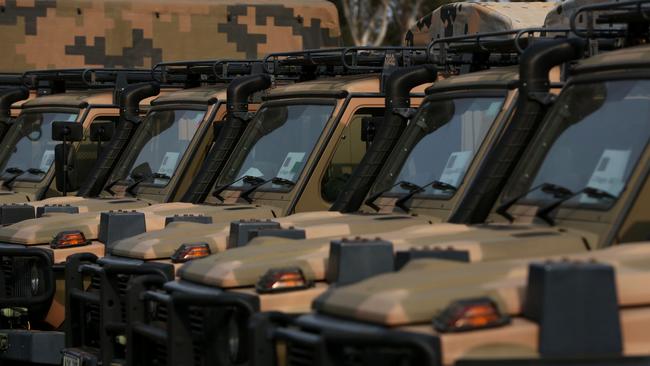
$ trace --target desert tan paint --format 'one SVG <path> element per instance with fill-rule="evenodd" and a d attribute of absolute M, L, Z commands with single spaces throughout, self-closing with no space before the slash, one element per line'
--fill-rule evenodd
<path fill-rule="evenodd" d="M 270 52 L 298 50 L 308 48 L 335 47 L 341 43 L 337 9 L 333 3 L 323 0 L 289 1 L 256 0 L 239 1 L 231 0 L 140 0 L 135 2 L 122 0 L 90 0 L 18 1 L 0 0 L 0 31 L 3 35 L 6 55 L 0 61 L 0 68 L 3 72 L 50 68 L 84 67 L 150 67 L 161 61 L 214 58 L 214 49 L 219 49 L 220 58 L 258 58 Z"/>

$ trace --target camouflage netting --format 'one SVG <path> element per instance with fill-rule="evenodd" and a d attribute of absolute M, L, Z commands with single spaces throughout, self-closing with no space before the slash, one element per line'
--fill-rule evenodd
<path fill-rule="evenodd" d="M 261 0 L 236 1 L 232 0 L 50 0 L 0 0 L 0 32 L 2 36 L 5 56 L 0 59 L 0 71 L 7 72 L 31 69 L 94 66 L 117 67 L 149 67 L 157 62 L 185 59 L 230 58 L 256 58 L 272 51 L 287 51 L 308 48 L 332 47 L 341 44 L 337 10 L 333 4 L 324 0 L 287 0 L 283 1 Z"/>

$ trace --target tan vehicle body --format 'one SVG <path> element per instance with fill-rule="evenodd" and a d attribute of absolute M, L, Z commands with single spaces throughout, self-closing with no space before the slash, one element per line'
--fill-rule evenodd
<path fill-rule="evenodd" d="M 239 190 L 226 190 L 221 194 L 226 200 L 225 204 L 218 204 L 216 198 L 209 197 L 206 204 L 172 203 L 155 205 L 139 210 L 145 214 L 147 232 L 115 243 L 112 247 L 112 255 L 148 260 L 169 258 L 183 242 L 183 238 L 194 239 L 190 233 L 204 232 L 208 227 L 212 230 L 229 227 L 231 221 L 241 219 L 268 219 L 286 215 L 294 211 L 307 211 L 323 209 L 329 205 L 322 197 L 320 190 L 325 173 L 339 143 L 355 132 L 349 127 L 353 123 L 358 123 L 361 116 L 357 112 L 371 108 L 383 111 L 384 99 L 379 92 L 379 78 L 375 76 L 351 76 L 300 83 L 276 88 L 270 94 L 281 96 L 272 100 L 286 101 L 299 100 L 309 101 L 310 95 L 330 94 L 334 91 L 344 90 L 350 94 L 349 101 L 340 97 L 336 99 L 336 106 L 324 130 L 306 163 L 304 170 L 293 189 L 288 192 L 259 191 L 250 195 L 255 204 L 238 203 Z M 95 238 L 98 231 L 99 219 L 98 215 L 79 215 L 73 223 L 56 222 L 58 229 L 62 230 L 74 227 L 84 231 L 87 237 Z M 204 215 L 212 217 L 213 223 L 209 225 L 186 222 L 174 222 L 165 227 L 165 217 L 184 214 Z M 225 243 L 209 242 L 212 253 L 226 250 Z M 162 242 L 157 237 L 165 237 L 173 233 L 180 235 L 173 240 Z M 359 151 L 350 163 L 357 164 L 363 152 Z M 416 106 L 421 102 L 421 97 L 413 97 L 411 103 Z M 423 92 L 424 86 L 412 90 L 415 94 Z M 3 240 L 2 231 L 0 229 L 0 240 Z"/>
<path fill-rule="evenodd" d="M 150 67 L 162 61 L 212 58 L 216 55 L 225 58 L 257 58 L 271 52 L 338 46 L 340 42 L 339 18 L 335 5 L 325 0 L 288 1 L 256 0 L 243 1 L 225 0 L 143 0 L 138 1 L 110 0 L 88 0 L 22 1 L 0 0 L 0 32 L 4 35 L 6 55 L 0 61 L 0 70 L 6 72 L 33 69 L 80 67 Z"/>
<path fill-rule="evenodd" d="M 368 212 L 356 214 L 345 214 L 333 211 L 306 212 L 272 219 L 286 228 L 294 227 L 305 230 L 306 240 L 292 240 L 270 237 L 253 239 L 247 247 L 230 250 L 226 253 L 201 260 L 201 268 L 196 268 L 196 272 L 211 273 L 212 267 L 235 260 L 242 265 L 242 270 L 250 265 L 256 267 L 252 275 L 255 281 L 269 268 L 278 267 L 272 264 L 274 259 L 282 261 L 283 265 L 293 263 L 293 258 L 301 262 L 299 253 L 315 252 L 327 254 L 331 238 L 349 235 L 375 235 L 387 231 L 402 229 L 409 231 L 411 226 L 422 225 L 428 227 L 445 221 L 454 211 L 462 199 L 465 186 L 460 186 L 457 194 L 448 199 L 429 199 L 415 196 L 411 205 L 411 214 L 406 214 L 394 206 L 394 198 L 380 198 L 375 203 L 382 208 L 383 213 Z M 210 244 L 213 253 L 226 250 L 228 245 L 230 221 L 220 220 L 220 222 L 210 225 L 187 223 L 175 223 L 162 230 L 125 239 L 116 244 L 112 254 L 141 259 L 155 259 L 165 255 L 171 255 L 178 246 L 185 242 L 205 242 Z M 463 89 L 500 80 L 505 84 L 516 82 L 517 74 L 511 67 L 453 77 L 436 83 L 432 90 L 449 88 L 453 86 Z M 505 124 L 516 98 L 516 90 L 510 90 L 500 111 L 485 138 L 484 142 L 467 171 L 464 179 L 471 180 L 480 164 L 481 158 L 497 138 L 502 124 Z M 255 283 L 245 282 L 230 283 L 226 286 L 247 286 Z M 326 258 L 319 254 L 313 260 L 319 263 L 326 263 Z M 288 247 L 297 250 L 295 257 L 291 255 Z M 288 251 L 276 257 L 269 253 L 283 253 L 283 248 Z M 310 269 L 304 268 L 311 274 Z"/>
<path fill-rule="evenodd" d="M 187 149 L 188 152 L 194 150 L 195 154 L 186 153 L 178 165 L 177 172 L 167 186 L 161 187 L 142 185 L 138 188 L 138 198 L 108 196 L 104 198 L 60 197 L 29 203 L 39 205 L 64 203 L 79 207 L 80 214 L 59 213 L 55 214 L 47 214 L 39 218 L 28 220 L 8 226 L 0 228 L 0 242 L 43 249 L 51 254 L 55 264 L 65 263 L 67 256 L 78 253 L 90 253 L 100 256 L 104 255 L 105 245 L 96 241 L 89 245 L 78 247 L 52 249 L 49 244 L 53 237 L 72 223 L 82 222 L 89 217 L 95 218 L 95 225 L 86 226 L 76 225 L 75 227 L 83 231 L 87 238 L 96 238 L 100 211 L 121 209 L 125 210 L 134 209 L 148 210 L 149 206 L 160 202 L 179 199 L 188 187 L 199 169 L 210 148 L 213 136 L 211 130 L 214 121 L 222 121 L 226 113 L 226 85 L 217 85 L 176 91 L 159 97 L 155 100 L 160 104 L 184 101 L 207 101 L 215 98 L 221 102 L 212 104 L 208 107 L 199 127 Z M 56 278 L 57 289 L 52 306 L 45 321 L 56 327 L 61 325 L 64 319 L 65 287 L 63 276 Z M 124 192 L 125 186 L 115 185 L 114 190 Z M 187 205 L 182 203 L 173 203 L 171 207 Z M 250 104 L 251 110 L 255 110 L 257 105 Z"/>
<path fill-rule="evenodd" d="M 329 255 L 330 241 L 351 235 L 370 240 L 378 238 L 392 242 L 395 251 L 434 249 L 466 251 L 470 261 L 474 262 L 579 252 L 584 250 L 599 249 L 615 243 L 644 240 L 645 235 L 642 225 L 650 215 L 647 202 L 650 198 L 650 187 L 645 182 L 645 172 L 641 169 L 635 169 L 628 182 L 628 189 L 623 192 L 614 206 L 607 210 L 584 210 L 560 207 L 553 216 L 556 225 L 552 227 L 535 217 L 537 206 L 515 205 L 509 211 L 515 218 L 515 223 L 509 224 L 500 216 L 493 212 L 486 225 L 467 225 L 443 223 L 418 225 L 416 220 L 401 220 L 402 228 L 392 232 L 369 226 L 370 230 L 356 229 L 369 218 L 363 216 L 358 224 L 353 215 L 327 213 L 336 220 L 341 216 L 348 220 L 338 224 L 314 223 L 297 216 L 297 220 L 291 221 L 293 215 L 276 221 L 287 220 L 286 226 L 303 228 L 302 223 L 313 224 L 305 227 L 307 240 L 293 240 L 269 237 L 253 239 L 247 247 L 230 250 L 220 255 L 202 259 L 186 264 L 180 272 L 181 279 L 221 288 L 234 288 L 249 287 L 250 291 L 260 277 L 272 268 L 301 267 L 307 278 L 317 281 L 324 281 Z M 642 47 L 596 56 L 581 63 L 583 70 L 598 66 L 605 67 L 627 62 L 640 63 L 650 49 Z M 272 295 L 258 294 L 263 310 L 268 297 L 270 302 L 281 307 L 265 309 L 294 312 L 298 309 L 309 309 L 309 296 L 300 291 Z M 315 287 L 305 291 L 317 295 L 327 289 L 327 283 L 318 283 Z M 642 154 L 638 164 L 642 167 L 650 161 L 650 150 Z M 218 239 L 227 242 L 228 232 L 224 230 Z M 420 215 L 418 202 L 415 198 L 412 209 Z M 472 171 L 470 166 L 467 177 L 471 177 Z M 333 234 L 338 230 L 342 230 L 340 235 Z M 440 212 L 439 205 L 432 205 Z M 409 226 L 409 221 L 417 224 Z"/>
<path fill-rule="evenodd" d="M 646 242 L 637 242 L 608 248 L 593 252 L 518 260 L 509 260 L 469 264 L 429 259 L 416 260 L 404 267 L 397 277 L 393 274 L 377 276 L 365 281 L 338 289 L 314 304 L 315 309 L 319 312 L 387 327 L 391 330 L 430 335 L 439 337 L 441 343 L 442 363 L 448 366 L 462 360 L 478 359 L 482 361 L 539 357 L 539 324 L 522 316 L 527 282 L 529 262 L 567 261 L 594 262 L 612 265 L 615 271 L 617 291 L 623 340 L 623 355 L 628 356 L 647 356 L 650 337 L 644 330 L 650 325 L 650 294 L 647 290 L 647 282 L 650 275 L 650 245 Z M 437 333 L 431 325 L 431 320 L 457 299 L 487 297 L 495 301 L 502 312 L 511 316 L 511 324 L 495 328 L 454 333 Z"/>
<path fill-rule="evenodd" d="M 462 188 L 451 200 L 422 200 L 416 198 L 411 206 L 412 214 L 408 216 L 394 206 L 394 200 L 379 199 L 376 204 L 381 207 L 382 215 L 367 214 L 353 215 L 330 211 L 306 212 L 275 219 L 285 228 L 295 227 L 305 230 L 306 239 L 348 235 L 373 234 L 419 224 L 428 224 L 446 221 L 463 195 Z M 434 29 L 440 30 L 445 29 L 446 34 L 464 34 L 466 26 L 475 31 L 486 28 L 488 31 L 540 26 L 552 5 L 545 3 L 508 4 L 492 3 L 474 3 L 464 4 L 454 3 L 437 9 L 418 24 L 414 29 L 414 34 L 426 34 L 419 44 L 427 44 Z M 182 242 L 204 242 L 209 243 L 213 252 L 225 250 L 228 242 L 230 223 L 220 216 L 220 223 L 211 225 L 184 223 L 173 224 L 164 230 L 141 235 L 123 241 L 115 246 L 113 253 L 117 255 L 142 259 L 154 259 L 170 255 Z M 496 80 L 513 80 L 517 77 L 515 71 L 489 71 L 484 73 L 467 75 L 436 83 L 441 89 L 466 84 L 468 88 L 478 85 L 490 83 Z M 296 207 L 296 212 L 328 208 L 330 204 L 323 201 L 321 205 L 313 205 L 302 210 L 300 202 Z M 502 112 L 511 109 L 515 93 L 511 93 L 506 99 Z M 477 167 L 475 163 L 466 175 L 469 179 Z M 495 138 L 496 133 L 494 128 L 486 139 Z M 450 9 L 454 9 L 455 17 L 448 18 Z M 316 196 L 317 185 L 313 185 L 312 190 Z M 480 152 L 475 160 L 480 160 Z M 270 238 L 268 242 L 278 242 Z M 554 80 L 559 76 L 555 73 Z M 305 192 L 310 192 L 309 186 Z M 447 30 L 450 25 L 453 29 Z M 268 216 L 260 218 L 273 218 Z"/>
<path fill-rule="evenodd" d="M 89 127 L 95 121 L 118 118 L 119 114 L 119 108 L 113 104 L 113 89 L 105 90 L 70 91 L 63 94 L 35 97 L 13 104 L 12 110 L 28 113 L 32 111 L 57 111 L 64 110 L 77 111 L 77 122 L 83 123 L 84 131 L 84 141 L 80 143 L 73 143 L 77 153 L 82 145 L 91 145 L 95 143 L 89 141 Z M 54 169 L 52 164 L 43 179 L 35 182 L 17 179 L 14 184 L 11 191 L 7 190 L 0 191 L 0 204 L 29 202 L 34 201 L 37 194 L 45 190 L 45 196 L 52 198 L 32 203 L 36 205 L 69 203 L 76 201 L 76 197 L 59 197 L 63 194 L 56 190 L 54 182 Z M 87 165 L 96 159 L 96 155 L 90 152 L 86 154 L 81 153 L 77 155 L 79 161 Z M 147 111 L 152 98 L 147 98 L 141 102 L 141 110 Z M 13 133 L 11 128 L 6 137 Z M 4 143 L 9 143 L 6 139 Z"/>

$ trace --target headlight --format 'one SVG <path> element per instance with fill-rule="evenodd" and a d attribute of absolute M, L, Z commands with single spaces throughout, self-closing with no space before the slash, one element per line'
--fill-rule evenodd
<path fill-rule="evenodd" d="M 228 331 L 228 347 L 229 357 L 232 363 L 237 363 L 239 359 L 240 353 L 240 347 L 241 343 L 240 334 L 240 330 L 237 318 L 234 313 L 229 318 L 227 327 Z"/>
<path fill-rule="evenodd" d="M 40 276 L 39 271 L 35 263 L 31 265 L 30 274 L 30 282 L 32 295 L 36 295 L 38 293 L 40 285 Z"/>

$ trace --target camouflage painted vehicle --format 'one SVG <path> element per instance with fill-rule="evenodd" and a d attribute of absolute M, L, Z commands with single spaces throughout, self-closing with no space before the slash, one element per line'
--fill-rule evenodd
<path fill-rule="evenodd" d="M 329 247 L 329 239 L 320 239 L 318 244 L 310 240 L 289 240 L 285 238 L 256 238 L 245 247 L 233 249 L 185 264 L 178 272 L 180 282 L 170 282 L 163 286 L 166 291 L 146 291 L 144 297 L 136 292 L 147 287 L 144 279 L 132 281 L 129 299 L 135 302 L 127 307 L 133 310 L 127 340 L 128 349 L 140 349 L 144 347 L 166 347 L 167 364 L 178 364 L 197 359 L 207 363 L 214 362 L 231 363 L 246 362 L 253 353 L 247 347 L 245 328 L 249 315 L 260 310 L 282 310 L 294 313 L 307 313 L 312 299 L 327 289 L 324 273 Z M 503 171 L 505 166 L 494 163 L 503 160 L 505 152 L 499 152 L 499 145 L 512 147 L 513 138 L 523 148 L 525 144 L 525 135 L 512 132 L 530 129 L 530 135 L 542 114 L 539 101 L 516 97 L 531 90 L 518 91 L 517 69 L 504 68 L 451 77 L 429 88 L 427 99 L 398 142 L 393 154 L 389 157 L 368 197 L 374 197 L 378 191 L 386 193 L 399 185 L 400 180 L 413 180 L 409 176 L 401 174 L 402 167 L 433 173 L 417 177 L 417 183 L 401 184 L 412 189 L 402 188 L 383 205 L 394 207 L 395 201 L 427 190 L 429 181 L 443 175 L 444 167 L 451 166 L 460 171 L 455 179 L 457 187 L 439 182 L 423 197 L 417 197 L 410 206 L 407 199 L 397 205 L 418 211 L 416 217 L 395 213 L 389 214 L 343 215 L 334 212 L 327 218 L 329 222 L 336 215 L 341 218 L 338 224 L 326 224 L 314 229 L 335 231 L 346 224 L 352 231 L 362 225 L 374 225 L 374 231 L 380 232 L 390 225 L 408 226 L 439 215 L 438 222 L 470 204 L 463 196 L 474 186 L 482 186 L 489 181 L 476 172 L 490 170 L 493 177 L 497 168 Z M 453 159 L 457 143 L 444 141 L 470 140 L 467 150 L 476 150 L 476 157 L 469 155 L 466 167 L 457 168 L 448 162 Z M 536 64 L 525 70 L 536 70 L 537 91 L 549 91 L 548 74 L 553 64 Z M 294 277 L 292 292 L 276 294 L 274 279 Z M 356 252 L 353 260 L 341 266 L 365 269 L 374 258 L 366 260 L 364 252 Z M 150 364 L 143 356 L 133 352 L 131 364 Z M 568 43 L 551 41 L 551 46 L 566 50 L 575 50 Z M 574 51 L 565 56 L 578 57 L 582 52 Z M 477 135 L 468 132 L 473 128 L 484 132 Z M 508 151 L 510 159 L 516 161 L 516 155 Z M 536 47 L 550 46 L 540 41 Z M 210 243 L 210 235 L 206 234 L 203 239 Z M 192 235 L 190 243 L 200 237 Z M 152 336 L 162 331 L 166 335 Z M 296 231 L 281 230 L 285 234 Z M 121 241 L 118 246 L 134 238 Z M 527 60 L 533 56 L 521 56 Z M 294 215 L 306 217 L 310 214 Z"/>
<path fill-rule="evenodd" d="M 0 359 L 17 360 L 57 364 L 61 362 L 60 350 L 64 341 L 62 332 L 28 332 L 20 329 L 56 330 L 62 328 L 65 312 L 64 264 L 69 255 L 77 253 L 92 253 L 103 257 L 105 248 L 102 243 L 93 243 L 79 231 L 62 231 L 55 222 L 69 222 L 92 214 L 87 211 L 106 209 L 112 207 L 125 209 L 148 206 L 153 203 L 179 199 L 189 188 L 195 177 L 205 177 L 203 161 L 208 165 L 210 159 L 223 159 L 222 155 L 231 153 L 233 144 L 213 144 L 216 130 L 232 133 L 242 128 L 220 127 L 230 105 L 226 103 L 228 85 L 248 85 L 236 78 L 229 84 L 223 81 L 209 85 L 174 91 L 155 98 L 148 113 L 139 124 L 134 123 L 132 113 L 121 129 L 117 129 L 113 140 L 106 147 L 105 158 L 90 174 L 104 177 L 102 184 L 97 180 L 83 189 L 90 197 L 61 197 L 71 204 L 35 219 L 30 219 L 2 228 L 6 232 L 0 250 L 4 272 L 3 280 L 5 291 L 0 299 L 0 308 L 5 309 L 0 318 L 5 329 L 0 331 L 0 337 L 11 345 L 0 352 Z M 230 110 L 241 119 L 246 120 L 249 93 L 257 90 L 246 89 L 230 99 L 241 102 Z M 208 70 L 212 76 L 215 62 L 175 63 L 172 67 L 190 70 L 197 68 Z M 224 65 L 233 76 L 237 75 L 232 64 L 237 64 L 241 75 L 249 74 L 254 69 L 249 62 L 231 62 Z M 49 344 L 48 351 L 34 353 L 21 351 L 25 344 Z M 26 282 L 11 273 L 30 273 L 35 276 L 33 282 Z M 269 80 L 268 75 L 241 76 Z M 69 209 L 75 209 L 75 216 L 65 211 Z M 122 226 L 122 233 L 128 232 L 128 226 Z M 125 150 L 118 161 L 118 150 Z M 192 70 L 191 75 L 203 75 Z M 128 140 L 134 128 L 133 139 Z"/>
<path fill-rule="evenodd" d="M 148 224 L 140 229 L 150 230 L 149 223 L 159 221 L 161 227 L 168 221 L 165 231 L 173 230 L 188 233 L 210 226 L 220 227 L 240 218 L 270 218 L 298 211 L 320 209 L 328 204 L 329 196 L 321 194 L 323 186 L 335 191 L 340 186 L 339 181 L 359 163 L 368 145 L 361 135 L 364 118 L 388 115 L 394 124 L 405 124 L 406 116 L 391 113 L 391 108 L 385 108 L 385 100 L 391 100 L 393 108 L 407 108 L 419 105 L 424 87 L 435 80 L 436 72 L 432 65 L 401 67 L 406 62 L 426 62 L 424 49 L 390 48 L 378 49 L 307 51 L 299 53 L 271 55 L 266 63 L 280 68 L 310 70 L 313 62 L 319 64 L 318 79 L 275 88 L 269 94 L 217 179 L 205 203 L 185 208 L 159 206 L 167 215 L 188 213 L 196 215 L 166 218 L 163 214 L 143 211 L 139 214 Z M 70 311 L 68 319 L 68 346 L 77 347 L 65 351 L 65 356 L 75 359 L 94 359 L 89 351 L 97 353 L 101 349 L 101 362 L 124 362 L 124 314 L 113 312 L 118 308 L 106 306 L 108 300 L 123 306 L 123 287 L 131 276 L 153 270 L 173 279 L 174 267 L 187 260 L 219 251 L 223 248 L 205 243 L 180 242 L 172 247 L 151 246 L 127 253 L 118 251 L 129 238 L 108 244 L 110 255 L 90 265 L 88 258 L 69 257 L 66 271 L 71 274 L 66 281 Z M 101 327 L 89 327 L 84 314 L 98 307 L 100 318 L 92 321 Z M 80 280 L 87 275 L 96 285 L 87 289 Z M 357 65 L 344 65 L 342 59 L 357 59 Z M 153 235 L 156 232 L 133 236 Z M 104 328 L 109 321 L 112 325 Z"/>
<path fill-rule="evenodd" d="M 243 1 L 221 0 L 142 0 L 135 2 L 119 0 L 64 0 L 32 1 L 0 0 L 0 31 L 3 35 L 5 56 L 0 61 L 0 71 L 5 72 L 21 72 L 32 69 L 84 67 L 118 67 L 125 68 L 142 67 L 149 68 L 162 61 L 219 58 L 254 59 L 273 52 L 340 46 L 339 18 L 335 5 L 326 0 L 251 0 Z"/>
<path fill-rule="evenodd" d="M 90 136 L 95 127 L 109 124 L 113 127 L 117 124 L 120 114 L 120 106 L 132 89 L 143 88 L 142 83 L 153 79 L 149 70 L 76 69 L 56 70 L 30 71 L 23 75 L 24 80 L 39 97 L 15 102 L 11 108 L 20 110 L 20 114 L 9 127 L 3 140 L 0 152 L 1 180 L 3 189 L 0 193 L 0 203 L 6 204 L 27 202 L 62 195 L 63 188 L 60 182 L 56 184 L 54 164 L 58 141 L 54 140 L 57 130 L 55 126 L 64 126 L 63 122 L 68 122 L 65 128 L 78 129 L 79 138 L 70 141 L 72 145 L 69 160 L 68 191 L 74 191 L 88 177 L 99 154 L 99 144 Z M 5 225 L 15 222 L 19 218 L 11 219 L 7 212 L 12 210 L 14 206 L 2 206 L 3 214 L 0 224 Z M 146 111 L 149 100 L 143 97 L 136 100 L 131 100 L 132 108 L 139 110 L 138 104 L 142 103 L 142 111 Z M 156 87 L 148 94 L 156 95 L 160 88 Z M 125 92 L 117 92 L 123 88 L 130 88 Z M 119 77 L 122 81 L 119 85 L 116 81 Z M 59 203 L 55 199 L 48 203 Z"/>
<path fill-rule="evenodd" d="M 377 184 L 369 195 L 368 191 L 391 149 L 384 146 L 376 146 L 378 152 L 364 156 L 364 169 L 358 169 L 350 180 L 346 182 L 346 187 L 338 197 L 331 194 L 329 211 L 312 212 L 291 215 L 285 218 L 273 219 L 283 229 L 290 230 L 284 233 L 292 238 L 312 238 L 328 236 L 355 235 L 388 231 L 410 225 L 445 221 L 456 210 L 463 195 L 463 187 L 456 187 L 460 191 L 452 197 L 440 197 L 434 198 L 429 194 L 413 194 L 417 200 L 408 208 L 404 205 L 408 200 L 397 202 L 397 196 L 408 192 L 415 186 L 394 187 L 388 192 L 382 192 L 388 183 L 393 184 L 399 180 Z M 191 229 L 190 223 L 145 235 L 136 236 L 119 244 L 115 253 L 125 256 L 141 257 L 144 245 L 135 249 L 135 243 L 147 242 L 147 250 L 154 251 L 158 248 L 169 247 L 175 248 L 183 242 L 204 242 L 209 244 L 214 252 L 215 247 L 223 250 L 237 242 L 239 246 L 245 244 L 248 233 L 230 233 L 230 223 L 223 220 L 221 225 L 201 226 Z M 448 7 L 460 7 L 459 16 L 455 19 L 459 21 L 463 20 L 472 23 L 479 17 L 483 23 L 488 24 L 486 17 L 494 17 L 494 23 L 501 24 L 505 22 L 503 15 L 495 16 L 491 10 L 485 14 L 481 13 L 486 6 L 495 4 L 487 3 L 461 7 L 457 4 Z M 506 71 L 498 75 L 487 74 L 486 81 L 475 80 L 473 76 L 467 76 L 463 79 L 457 79 L 449 84 L 443 83 L 441 88 L 447 89 L 457 84 L 460 91 L 475 82 L 486 84 L 501 78 L 504 84 L 508 84 L 508 78 L 516 77 L 516 72 Z M 509 21 L 501 31 L 512 29 L 510 23 L 524 24 L 535 27 L 542 23 L 549 7 L 547 3 L 529 3 L 524 7 L 529 13 L 535 8 L 537 16 L 536 23 L 530 14 L 522 21 Z M 391 176 L 399 173 L 400 166 L 396 166 L 378 175 L 383 176 Z M 471 156 L 459 159 L 461 170 L 468 168 Z M 443 18 L 444 7 L 435 11 L 432 17 L 438 19 Z M 446 183 L 456 185 L 462 181 L 460 174 Z M 363 205 L 364 197 L 368 198 L 378 195 L 369 205 Z M 446 161 L 441 161 L 436 172 L 440 173 Z M 249 222 L 244 224 L 244 230 L 257 224 Z M 426 164 L 426 159 L 418 156 L 419 164 Z M 472 175 L 477 169 L 471 169 L 467 179 L 471 181 Z M 323 186 L 320 194 L 327 195 L 327 187 Z M 352 215 L 344 214 L 361 210 L 361 214 Z M 395 157 L 402 164 L 405 157 Z M 273 223 L 257 225 L 273 227 Z M 375 211 L 380 211 L 383 215 L 377 216 Z M 490 30 L 496 29 L 492 26 L 485 26 Z M 427 183 L 422 180 L 415 185 Z M 461 152 L 452 155 L 455 159 Z M 430 32 L 431 28 L 420 30 Z M 459 24 L 455 24 L 454 28 L 460 28 Z M 511 36 L 517 33 L 513 31 Z"/>
<path fill-rule="evenodd" d="M 650 242 L 635 242 L 591 252 L 525 260 L 506 260 L 468 264 L 437 259 L 418 259 L 406 265 L 397 275 L 382 275 L 329 292 L 314 303 L 314 312 L 294 319 L 279 314 L 261 313 L 251 323 L 259 340 L 267 341 L 267 334 L 272 334 L 277 348 L 261 354 L 266 358 L 254 365 L 418 365 L 429 366 L 452 365 L 595 365 L 611 366 L 626 365 L 646 365 L 650 363 L 649 336 L 645 330 L 650 324 L 650 292 L 646 289 L 650 275 Z M 277 328 L 270 328 L 272 323 L 284 325 Z"/>
<path fill-rule="evenodd" d="M 407 34 L 405 40 L 407 44 L 416 45 L 428 45 L 432 40 L 457 36 L 484 33 L 500 32 L 505 30 L 538 27 L 544 25 L 544 19 L 548 16 L 549 12 L 555 8 L 556 4 L 545 2 L 457 2 L 444 5 L 436 9 L 431 13 L 421 18 Z"/>
<path fill-rule="evenodd" d="M 649 194 L 647 177 L 650 159 L 648 115 L 649 111 L 647 77 L 649 46 L 641 45 L 589 58 L 574 65 L 569 81 L 547 115 L 545 123 L 509 181 L 487 224 L 462 227 L 458 233 L 432 232 L 417 238 L 404 231 L 354 243 L 357 251 L 366 246 L 365 256 L 375 256 L 373 273 L 386 273 L 349 286 L 340 286 L 322 294 L 312 304 L 317 314 L 304 316 L 292 321 L 289 317 L 266 314 L 252 321 L 256 345 L 250 352 L 260 356 L 258 364 L 341 364 L 352 358 L 359 365 L 572 364 L 647 364 L 648 338 L 635 327 L 644 324 L 644 311 L 628 307 L 646 303 L 647 290 L 634 289 L 639 271 L 647 269 L 647 244 L 627 245 L 646 238 Z M 579 12 L 615 10 L 599 17 L 602 22 L 647 24 L 646 14 L 641 14 L 637 2 L 585 6 Z M 502 260 L 543 255 L 570 256 L 577 260 L 595 259 L 615 265 L 620 277 L 617 303 L 612 271 L 591 263 L 548 263 L 532 266 L 526 290 L 526 260 L 506 262 Z M 362 279 L 370 273 L 342 266 L 353 252 L 345 253 L 346 242 L 338 242 L 331 245 L 327 279 L 346 278 Z M 240 265 L 222 278 L 236 278 Z M 629 112 L 624 122 L 617 116 L 624 110 Z M 301 281 L 295 276 L 285 289 Z M 410 259 L 428 258 L 405 265 Z M 609 155 L 626 154 L 622 160 Z M 462 262 L 486 262 L 471 265 Z M 571 254 L 595 250 L 586 254 Z M 642 357 L 626 359 L 621 356 Z"/>

